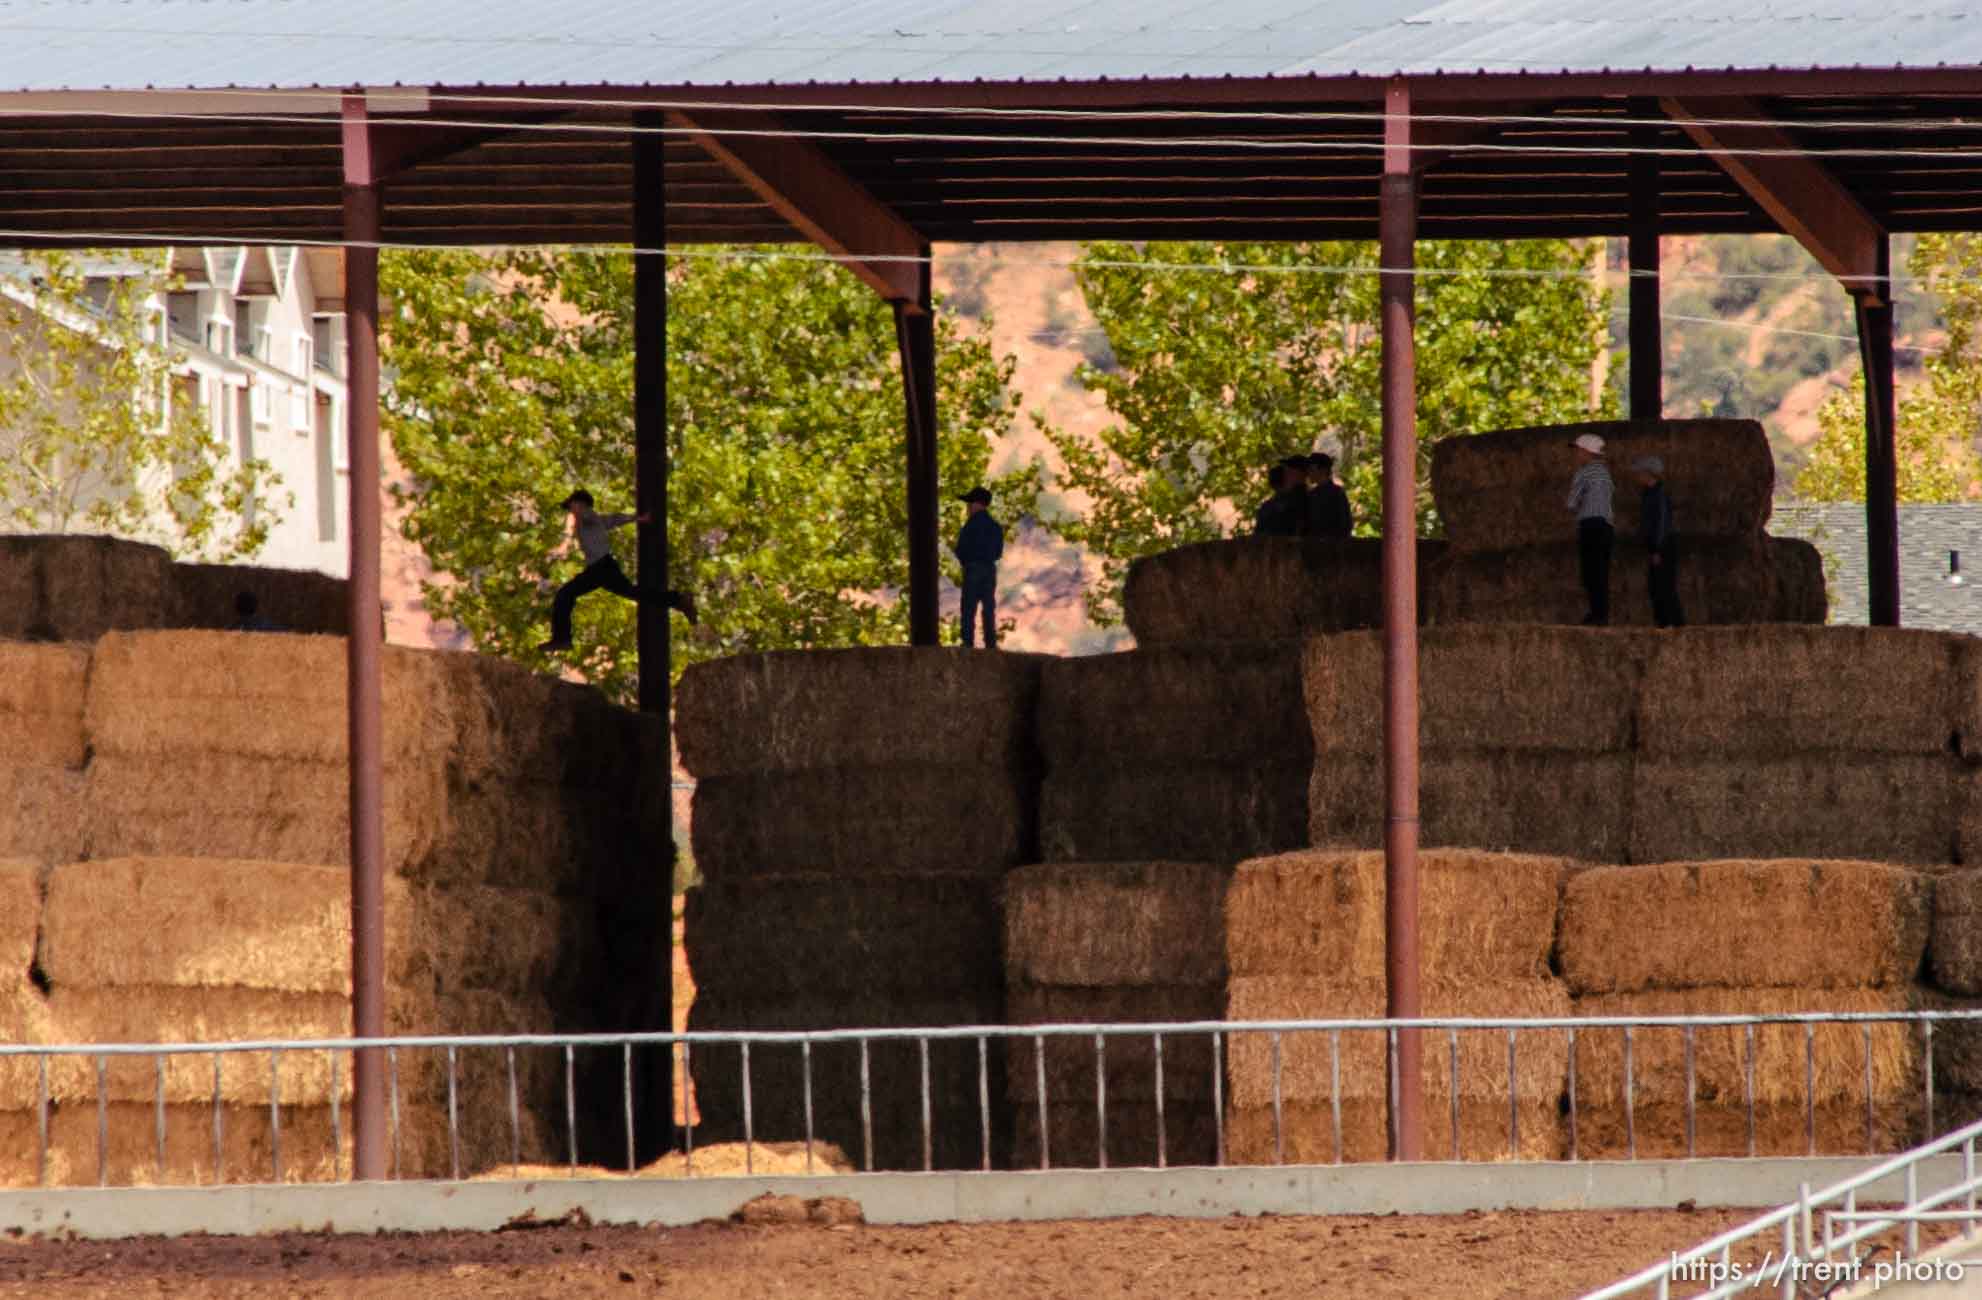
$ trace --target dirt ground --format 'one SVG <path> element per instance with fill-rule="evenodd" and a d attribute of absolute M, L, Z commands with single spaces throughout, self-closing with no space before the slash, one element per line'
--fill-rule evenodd
<path fill-rule="evenodd" d="M 679 1229 L 566 1225 L 497 1232 L 391 1236 L 148 1239 L 120 1243 L 0 1241 L 0 1297 L 326 1297 L 422 1296 L 422 1300 L 501 1300 L 537 1296 L 802 1297 L 1081 1297 L 1088 1300 L 1159 1294 L 1167 1300 L 1334 1296 L 1374 1300 L 1420 1300 L 1424 1297 L 1572 1298 L 1753 1217 L 1753 1211 L 1701 1210 L 1688 1212 L 1481 1213 L 1454 1217 L 1388 1216 L 1196 1220 L 1138 1219 L 1096 1222 L 878 1227 L 860 1225 L 707 1223 Z"/>

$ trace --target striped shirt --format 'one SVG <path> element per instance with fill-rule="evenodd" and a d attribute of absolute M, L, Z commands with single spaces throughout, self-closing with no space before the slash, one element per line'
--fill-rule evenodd
<path fill-rule="evenodd" d="M 1606 464 L 1601 461 L 1592 461 L 1579 468 L 1573 478 L 1566 506 L 1574 512 L 1579 523 L 1588 519 L 1599 519 L 1607 523 L 1613 522 L 1613 481 Z"/>

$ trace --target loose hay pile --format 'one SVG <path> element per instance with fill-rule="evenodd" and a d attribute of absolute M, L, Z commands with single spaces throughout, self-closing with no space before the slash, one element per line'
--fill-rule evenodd
<path fill-rule="evenodd" d="M 1139 646 L 1214 642 L 1298 639 L 1312 634 L 1381 626 L 1383 619 L 1380 542 L 1244 537 L 1189 545 L 1131 562 L 1123 592 L 1124 617 Z M 1430 592 L 1423 577 L 1435 571 L 1446 549 L 1444 542 L 1424 540 L 1417 543 L 1421 593 Z"/>
<path fill-rule="evenodd" d="M 1039 865 L 1023 868 L 1005 879 L 1004 908 L 1007 1015 L 1012 1024 L 1182 1022 L 1221 1020 L 1226 999 L 1227 967 L 1220 917 L 1232 871 L 1220 865 L 1149 862 Z M 1157 1045 L 1154 1035 L 1107 1035 L 1098 1051 L 1092 1035 L 1058 1035 L 1013 1039 L 1008 1069 L 1014 1168 L 1035 1168 L 1041 1165 L 1210 1165 L 1217 1161 L 1216 1063 L 1208 1034 L 1169 1035 L 1162 1042 L 1161 1130 L 1159 1143 Z M 1106 1105 L 1105 1150 L 1097 1117 L 1097 1086 Z"/>
<path fill-rule="evenodd" d="M 1307 782 L 1314 747 L 1301 710 L 1300 643 L 1283 641 L 1158 647 L 1119 654 L 1052 661 L 1042 675 L 1040 745 L 1047 765 L 1040 810 L 1040 844 L 1046 861 L 1189 861 L 1233 863 L 1246 857 L 1297 847 L 1306 841 Z"/>

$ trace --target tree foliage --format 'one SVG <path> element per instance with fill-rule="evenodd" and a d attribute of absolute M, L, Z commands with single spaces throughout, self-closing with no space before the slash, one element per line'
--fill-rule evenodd
<path fill-rule="evenodd" d="M 1060 485 L 1093 503 L 1082 515 L 1049 521 L 1058 533 L 1103 555 L 1105 582 L 1088 593 L 1089 612 L 1101 622 L 1120 621 L 1120 589 L 1129 561 L 1143 554 L 1244 530 L 1265 487 L 1264 469 L 1280 456 L 1332 448 L 1363 533 L 1378 528 L 1381 502 L 1379 285 L 1375 244 L 1331 242 L 1310 244 L 1100 243 L 1087 245 L 1077 271 L 1079 284 L 1112 349 L 1113 367 L 1081 366 L 1078 377 L 1103 396 L 1116 422 L 1095 440 L 1039 422 L 1066 467 Z M 1566 241 L 1431 241 L 1418 244 L 1417 338 L 1420 529 L 1437 531 L 1427 483 L 1430 446 L 1443 436 L 1510 426 L 1592 418 L 1592 369 L 1605 347 L 1609 294 L 1584 272 L 1588 249 Z M 1595 400 L 1599 416 L 1616 414 L 1616 387 L 1605 386 Z M 1165 270 L 1151 263 L 1202 265 L 1204 272 Z M 1303 270 L 1244 272 L 1243 267 L 1288 266 Z"/>
<path fill-rule="evenodd" d="M 39 250 L 21 254 L 0 297 L 0 346 L 7 360 L 0 377 L 0 508 L 10 529 L 43 533 L 102 532 L 155 543 L 182 557 L 236 561 L 260 551 L 281 513 L 274 491 L 280 480 L 263 460 L 239 461 L 225 441 L 214 436 L 193 391 L 167 393 L 175 384 L 176 363 L 151 326 L 172 280 L 163 254 L 131 251 L 103 253 Z"/>
<path fill-rule="evenodd" d="M 672 639 L 674 673 L 698 660 L 746 651 L 906 641 L 906 602 L 892 597 L 907 581 L 902 394 L 891 311 L 845 269 L 808 260 L 687 258 L 670 269 L 667 374 L 670 586 L 694 591 L 703 627 Z M 406 528 L 442 577 L 426 591 L 430 610 L 461 625 L 483 650 L 538 664 L 554 585 L 578 572 L 558 501 L 575 485 L 591 489 L 602 512 L 633 510 L 633 291 L 630 255 L 518 251 L 487 257 L 465 252 L 415 251 L 383 258 L 382 287 L 388 300 L 382 354 L 392 379 L 385 424 L 412 482 Z M 984 479 L 993 443 L 1013 419 L 1007 388 L 1013 364 L 938 316 L 939 471 L 948 526 L 960 525 L 963 508 L 948 498 Z M 630 699 L 637 671 L 633 605 L 601 594 L 578 606 L 578 667 L 617 698 Z M 994 482 L 1003 510 L 1025 511 L 1037 492 L 1029 470 Z M 615 550 L 638 581 L 631 529 Z"/>
<path fill-rule="evenodd" d="M 1971 234 L 1928 234 L 1920 236 L 1907 263 L 1920 286 L 1939 303 L 1946 332 L 1944 347 L 1925 361 L 1926 380 L 1899 394 L 1894 434 L 1899 500 L 1909 503 L 1950 502 L 1968 497 L 1979 473 L 1974 441 L 1982 434 L 1982 236 Z M 1811 501 L 1863 501 L 1865 497 L 1865 439 L 1864 388 L 1862 374 L 1848 392 L 1835 394 L 1819 409 L 1820 433 L 1793 485 L 1797 496 Z"/>

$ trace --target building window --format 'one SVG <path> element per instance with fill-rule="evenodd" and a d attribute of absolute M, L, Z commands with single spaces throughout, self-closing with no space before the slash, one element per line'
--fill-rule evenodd
<path fill-rule="evenodd" d="M 204 344 L 209 351 L 219 355 L 231 355 L 233 348 L 233 325 L 228 322 L 210 319 L 205 323 Z"/>
<path fill-rule="evenodd" d="M 267 426 L 271 420 L 269 387 L 256 376 L 250 380 L 250 400 L 253 423 L 258 426 Z"/>
<path fill-rule="evenodd" d="M 309 385 L 312 368 L 313 339 L 308 335 L 298 335 L 293 339 L 294 374 L 303 382 L 291 388 L 291 406 L 290 421 L 297 434 L 307 436 L 312 422 L 312 395 Z"/>

